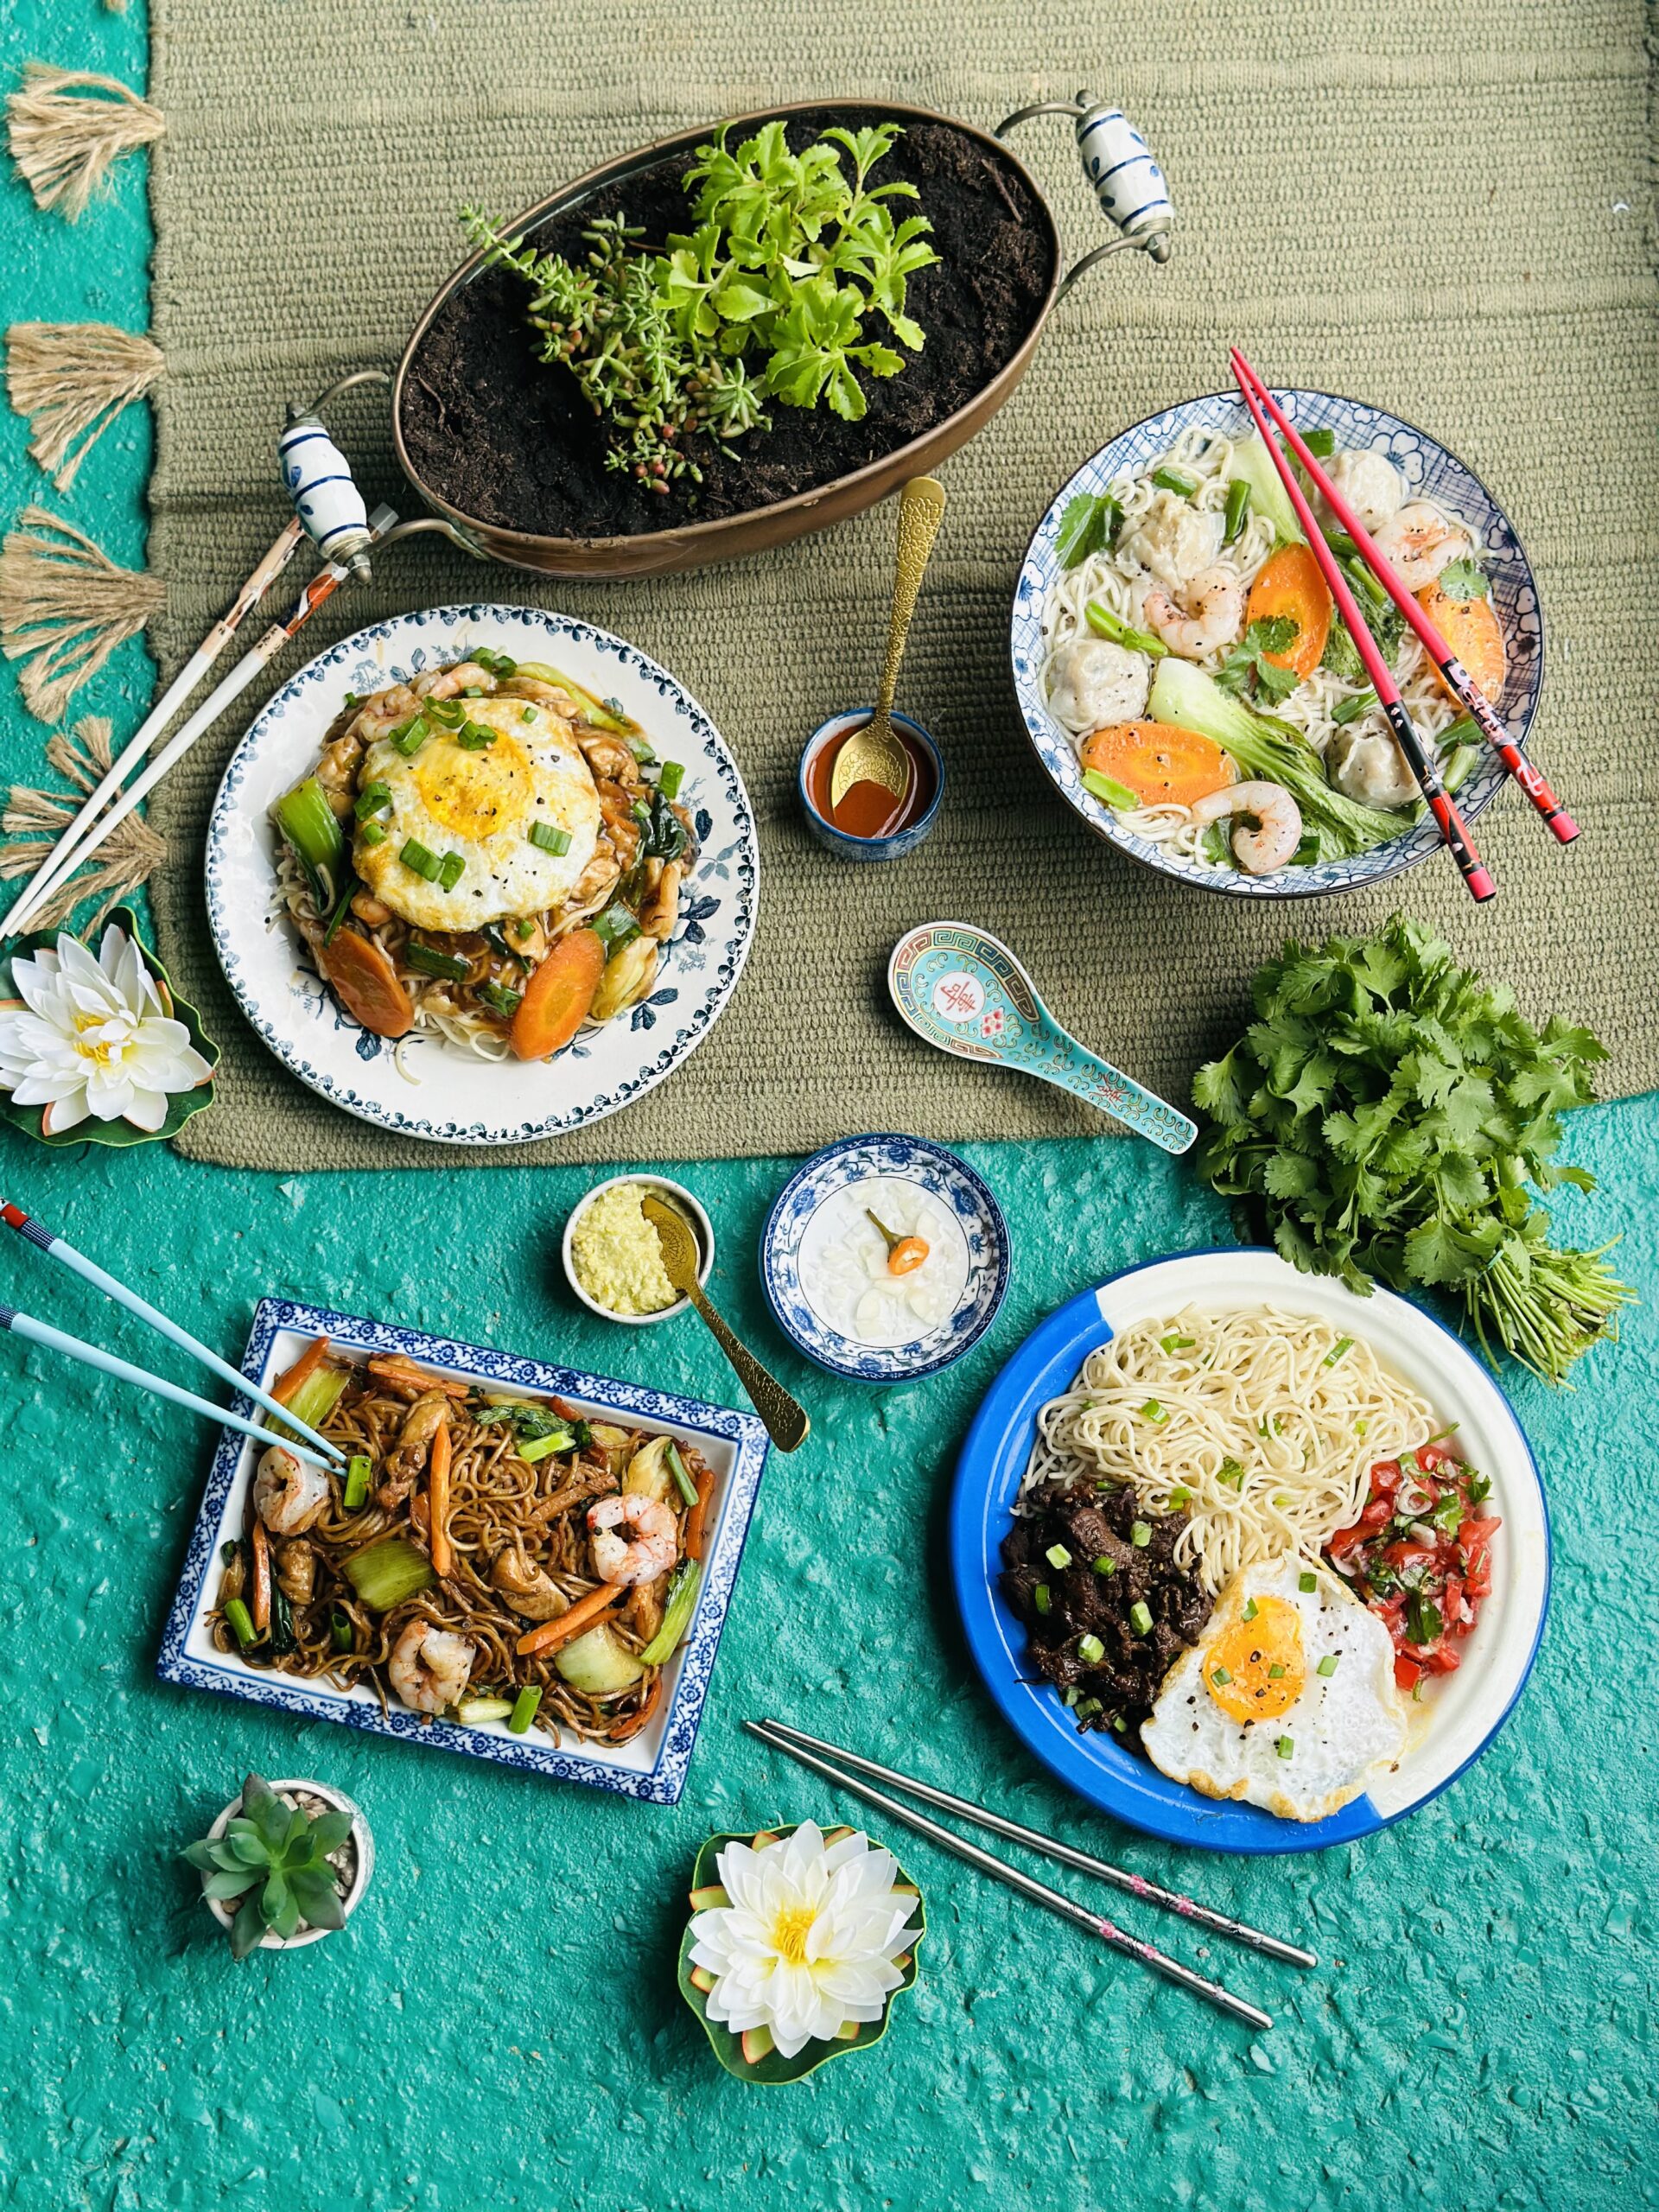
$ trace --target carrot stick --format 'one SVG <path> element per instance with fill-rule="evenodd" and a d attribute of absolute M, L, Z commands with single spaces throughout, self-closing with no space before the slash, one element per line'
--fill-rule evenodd
<path fill-rule="evenodd" d="M 252 1565 L 252 1583 L 250 1611 L 254 1627 L 261 1632 L 269 1630 L 270 1620 L 271 1579 L 270 1544 L 264 1523 L 255 1520 L 251 1541 Z"/>
<path fill-rule="evenodd" d="M 329 1347 L 329 1340 L 325 1335 L 314 1339 L 299 1358 L 272 1386 L 271 1395 L 282 1404 L 288 1405 L 302 1386 L 323 1362 Z"/>
<path fill-rule="evenodd" d="M 696 1481 L 697 1500 L 687 1513 L 683 1533 L 683 1545 L 686 1555 L 692 1560 L 700 1561 L 703 1554 L 704 1522 L 714 1484 L 714 1473 L 706 1465 L 702 1467 Z"/>
<path fill-rule="evenodd" d="M 518 1640 L 515 1649 L 520 1656 L 531 1656 L 553 1650 L 593 1624 L 619 1604 L 627 1592 L 620 1587 L 601 1584 L 575 1602 L 565 1614 L 531 1630 Z"/>
<path fill-rule="evenodd" d="M 434 1572 L 442 1579 L 453 1571 L 454 1557 L 448 1530 L 450 1495 L 451 1439 L 447 1417 L 437 1428 L 432 1439 L 429 1467 L 429 1554 Z"/>
<path fill-rule="evenodd" d="M 654 1676 L 644 1703 L 637 1712 L 612 1732 L 607 1740 L 613 1744 L 627 1741 L 648 1723 L 660 1698 L 664 1676 L 659 1669 Z"/>

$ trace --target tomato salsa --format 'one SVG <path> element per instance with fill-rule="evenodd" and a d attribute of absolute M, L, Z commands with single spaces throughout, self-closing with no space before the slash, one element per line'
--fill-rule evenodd
<path fill-rule="evenodd" d="M 1450 1673 L 1460 1665 L 1459 1644 L 1475 1627 L 1479 1606 L 1491 1590 L 1490 1545 L 1502 1522 L 1483 1510 L 1491 1483 L 1438 1442 L 1429 1442 L 1401 1460 L 1381 1461 L 1371 1469 L 1370 1497 L 1357 1522 L 1335 1533 L 1325 1548 L 1333 1567 L 1389 1628 L 1395 1649 L 1395 1678 L 1400 1689 L 1416 1694 L 1424 1676 Z"/>

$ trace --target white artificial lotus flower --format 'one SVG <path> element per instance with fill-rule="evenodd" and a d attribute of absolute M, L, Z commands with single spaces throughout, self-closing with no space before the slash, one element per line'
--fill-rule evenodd
<path fill-rule="evenodd" d="M 855 1832 L 830 1845 L 817 1825 L 808 1821 L 784 1841 L 758 1848 L 731 1842 L 717 1855 L 718 1877 L 731 1903 L 699 1912 L 692 1920 L 692 1961 L 715 1978 L 706 2000 L 707 2016 L 736 2033 L 765 2027 L 781 2056 L 792 2058 L 810 2039 L 832 2040 L 845 2022 L 878 2021 L 903 1977 L 893 1961 L 911 1948 L 918 1932 L 908 1924 L 916 1897 L 893 1891 L 899 1869 L 892 1855 Z"/>
<path fill-rule="evenodd" d="M 22 1001 L 0 1002 L 0 1089 L 10 1090 L 16 1104 L 45 1106 L 41 1134 L 59 1135 L 90 1116 L 103 1122 L 123 1118 L 144 1131 L 160 1130 L 168 1116 L 169 1094 L 194 1089 L 211 1078 L 210 1065 L 192 1046 L 187 1027 L 169 1014 L 138 946 L 130 934 L 113 924 L 104 933 L 97 958 L 67 931 L 59 934 L 56 949 L 12 961 L 13 980 Z"/>

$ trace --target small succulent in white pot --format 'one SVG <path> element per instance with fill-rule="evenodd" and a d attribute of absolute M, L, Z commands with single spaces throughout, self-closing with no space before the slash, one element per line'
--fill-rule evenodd
<path fill-rule="evenodd" d="M 239 1796 L 221 1812 L 205 1838 L 190 1845 L 181 1855 L 202 1873 L 202 1894 L 210 1910 L 228 1932 L 233 1957 L 245 1958 L 256 1948 L 299 1948 L 342 1927 L 365 1891 L 373 1864 L 373 1840 L 359 1808 L 344 1793 L 316 1781 L 289 1779 L 270 1783 L 251 1772 Z"/>

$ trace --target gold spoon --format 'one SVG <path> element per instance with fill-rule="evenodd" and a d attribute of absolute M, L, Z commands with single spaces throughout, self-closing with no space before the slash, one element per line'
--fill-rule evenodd
<path fill-rule="evenodd" d="M 734 1370 L 773 1442 L 784 1452 L 792 1452 L 806 1440 L 810 1421 L 804 1408 L 741 1343 L 709 1301 L 698 1278 L 699 1249 L 691 1224 L 681 1212 L 652 1192 L 642 1197 L 642 1211 L 657 1230 L 666 1274 L 676 1290 L 690 1299 Z"/>
<path fill-rule="evenodd" d="M 891 719 L 899 672 L 919 589 L 943 514 L 946 495 L 942 484 L 926 475 L 906 482 L 900 494 L 897 552 L 887 655 L 874 716 L 842 742 L 832 768 L 829 797 L 831 817 L 848 791 L 859 781 L 870 781 L 886 788 L 902 804 L 912 771 L 910 755 L 893 731 Z"/>

